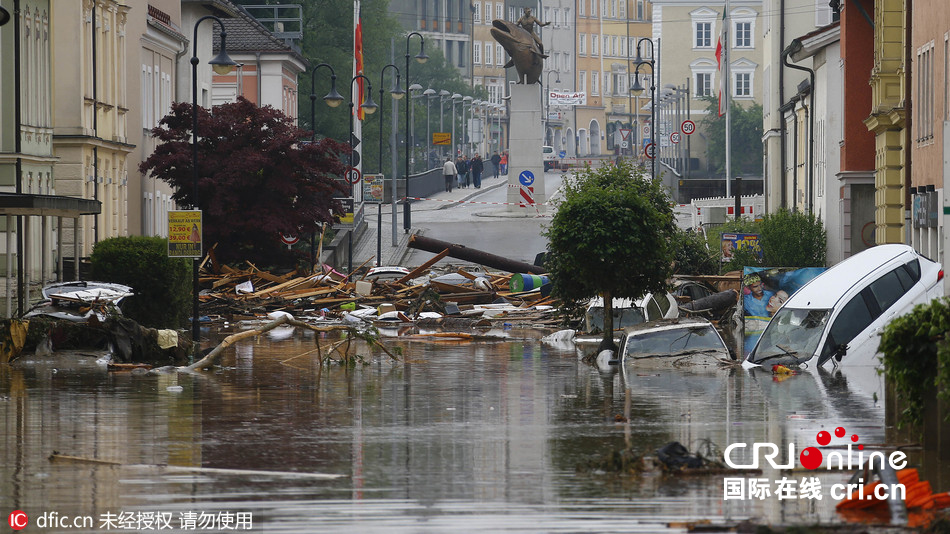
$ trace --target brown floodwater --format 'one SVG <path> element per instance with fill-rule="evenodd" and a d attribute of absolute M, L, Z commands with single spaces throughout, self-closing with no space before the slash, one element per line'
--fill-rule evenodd
<path fill-rule="evenodd" d="M 401 356 L 396 362 L 380 351 L 357 343 L 362 365 L 319 365 L 319 357 L 340 335 L 284 330 L 235 344 L 214 372 L 145 375 L 108 371 L 92 357 L 21 359 L 0 369 L 0 516 L 19 509 L 29 517 L 28 531 L 104 532 L 108 531 L 201 530 L 199 520 L 227 532 L 236 518 L 256 532 L 646 532 L 686 530 L 684 523 L 705 521 L 727 527 L 746 519 L 773 524 L 841 523 L 828 490 L 849 475 L 838 470 L 774 470 L 762 459 L 760 480 L 799 479 L 818 474 L 824 499 L 723 499 L 727 475 L 664 476 L 654 472 L 625 477 L 585 467 L 623 447 L 647 456 L 674 440 L 693 450 L 708 447 L 719 456 L 732 443 L 772 442 L 782 448 L 815 446 L 816 433 L 841 426 L 871 448 L 884 442 L 884 408 L 843 373 L 805 373 L 778 381 L 765 372 L 712 368 L 601 371 L 580 361 L 581 351 L 572 346 L 548 346 L 539 341 L 546 331 L 516 326 L 491 332 L 497 338 L 456 342 L 405 336 L 409 330 L 382 330 L 384 345 Z M 934 490 L 948 490 L 946 468 L 931 471 Z M 746 449 L 734 457 L 748 463 L 753 457 Z"/>

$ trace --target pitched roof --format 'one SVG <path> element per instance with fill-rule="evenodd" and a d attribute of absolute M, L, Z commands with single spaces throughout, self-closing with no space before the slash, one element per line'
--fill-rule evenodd
<path fill-rule="evenodd" d="M 277 38 L 248 12 L 243 6 L 237 5 L 238 17 L 222 20 L 227 34 L 227 46 L 229 51 L 238 52 L 275 52 L 291 54 L 301 61 L 306 64 L 307 62 L 296 45 L 284 41 Z M 215 32 L 213 43 L 215 54 L 220 50 L 220 34 Z"/>

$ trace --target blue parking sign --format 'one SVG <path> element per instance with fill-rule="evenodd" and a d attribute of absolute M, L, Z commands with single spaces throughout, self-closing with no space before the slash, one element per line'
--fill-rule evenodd
<path fill-rule="evenodd" d="M 519 180 L 521 184 L 527 186 L 531 186 L 535 180 L 535 176 L 532 172 L 528 170 L 523 170 L 519 175 Z"/>

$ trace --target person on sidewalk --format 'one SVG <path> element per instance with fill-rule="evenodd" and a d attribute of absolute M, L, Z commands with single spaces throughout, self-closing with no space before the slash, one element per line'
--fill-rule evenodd
<path fill-rule="evenodd" d="M 459 155 L 455 163 L 457 171 L 457 184 L 459 188 L 464 188 L 464 177 L 467 170 L 467 165 L 463 156 Z"/>
<path fill-rule="evenodd" d="M 490 160 L 494 167 L 494 179 L 499 177 L 501 157 L 499 155 L 496 150 L 491 157 Z"/>
<path fill-rule="evenodd" d="M 508 175 L 508 152 L 506 151 L 502 153 L 500 160 L 501 170 L 502 175 Z"/>
<path fill-rule="evenodd" d="M 481 188 L 481 177 L 484 167 L 482 159 L 480 154 L 476 154 L 472 161 L 471 170 L 473 180 L 473 184 L 475 188 Z"/>
<path fill-rule="evenodd" d="M 445 192 L 452 192 L 454 183 L 458 172 L 456 165 L 452 162 L 451 158 L 447 158 L 443 166 L 443 171 L 445 183 Z"/>

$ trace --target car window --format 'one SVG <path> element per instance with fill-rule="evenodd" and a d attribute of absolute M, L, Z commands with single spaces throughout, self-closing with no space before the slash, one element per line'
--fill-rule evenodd
<path fill-rule="evenodd" d="M 869 288 L 879 307 L 882 313 L 887 310 L 905 294 L 905 290 L 896 271 L 903 271 L 903 265 L 894 271 L 887 273 L 877 280 L 870 284 Z"/>
<path fill-rule="evenodd" d="M 896 275 L 900 281 L 903 288 L 905 292 L 910 290 L 913 286 L 915 284 L 915 280 L 912 278 L 911 273 L 906 266 L 902 266 L 894 271 Z"/>
<path fill-rule="evenodd" d="M 671 305 L 670 300 L 665 292 L 654 297 L 657 301 L 657 303 L 661 313 L 661 317 L 664 317 L 670 309 Z"/>
<path fill-rule="evenodd" d="M 651 297 L 648 301 L 647 306 L 647 316 L 648 320 L 654 320 L 662 318 L 663 315 L 658 304 L 657 303 L 655 297 Z"/>
<path fill-rule="evenodd" d="M 921 277 L 921 270 L 919 260 L 915 258 L 915 259 L 908 262 L 904 265 L 911 277 L 914 283 L 918 282 Z"/>
<path fill-rule="evenodd" d="M 870 325 L 875 316 L 867 304 L 865 298 L 866 290 L 856 295 L 843 307 L 831 326 L 828 337 L 819 357 L 819 365 L 825 362 L 834 352 L 839 345 L 851 343 L 854 337 Z"/>

